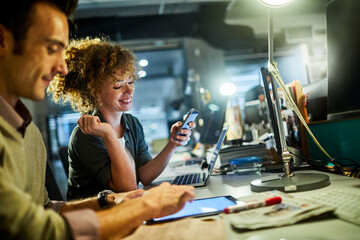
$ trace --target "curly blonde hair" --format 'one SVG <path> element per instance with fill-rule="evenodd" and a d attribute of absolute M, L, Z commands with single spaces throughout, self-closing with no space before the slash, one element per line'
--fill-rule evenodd
<path fill-rule="evenodd" d="M 115 43 L 105 38 L 87 38 L 71 41 L 68 48 L 65 53 L 65 60 L 69 71 L 66 76 L 55 76 L 47 89 L 47 93 L 52 95 L 53 102 L 70 102 L 73 109 L 81 113 L 91 113 L 96 107 L 100 106 L 98 95 L 101 91 L 109 75 L 117 69 L 121 68 L 121 78 L 125 79 L 129 78 L 134 81 L 140 78 L 138 74 L 140 68 L 136 58 L 132 52 Z"/>

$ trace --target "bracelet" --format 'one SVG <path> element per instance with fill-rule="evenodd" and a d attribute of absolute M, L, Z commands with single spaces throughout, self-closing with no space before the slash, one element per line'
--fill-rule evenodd
<path fill-rule="evenodd" d="M 100 192 L 99 192 L 97 196 L 98 197 L 98 201 L 99 205 L 102 209 L 110 207 L 109 206 L 109 202 L 108 204 L 107 195 L 110 194 L 114 193 L 110 190 L 104 190 Z"/>

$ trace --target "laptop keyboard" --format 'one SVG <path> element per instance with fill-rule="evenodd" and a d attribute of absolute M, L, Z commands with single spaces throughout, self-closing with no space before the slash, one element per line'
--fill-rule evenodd
<path fill-rule="evenodd" d="M 189 174 L 177 176 L 173 181 L 172 184 L 177 185 L 186 185 L 190 184 L 199 183 L 200 181 L 200 179 L 201 173 L 192 173 L 194 174 Z"/>

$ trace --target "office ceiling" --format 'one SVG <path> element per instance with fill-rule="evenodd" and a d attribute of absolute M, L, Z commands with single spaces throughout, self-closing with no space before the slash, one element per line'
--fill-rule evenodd
<path fill-rule="evenodd" d="M 79 5 L 75 15 L 75 19 L 78 26 L 76 31 L 72 31 L 73 37 L 95 36 L 102 35 L 108 36 L 113 40 L 118 41 L 136 51 L 159 50 L 166 48 L 172 49 L 177 48 L 180 44 L 175 40 L 184 37 L 203 38 L 207 43 L 216 48 L 223 49 L 226 54 L 254 54 L 267 52 L 267 13 L 268 9 L 256 0 L 79 0 Z M 287 44 L 285 33 L 287 29 L 309 29 L 314 36 L 326 36 L 325 17 L 326 5 L 333 0 L 296 0 L 291 5 L 272 10 L 274 18 L 275 47 Z M 162 55 L 163 62 L 176 62 L 176 59 Z"/>
<path fill-rule="evenodd" d="M 190 21 L 194 21 L 200 19 L 206 23 L 220 21 L 226 25 L 250 27 L 256 35 L 264 35 L 267 31 L 267 8 L 259 3 L 257 0 L 79 0 L 79 6 L 74 17 L 78 19 L 101 18 L 111 18 L 115 17 L 124 20 L 128 18 L 150 19 L 151 17 L 160 19 L 168 17 L 177 23 L 185 25 Z M 274 15 L 274 30 L 279 31 L 287 27 L 310 25 L 315 29 L 320 29 L 325 27 L 325 9 L 327 4 L 334 0 L 297 0 L 291 4 L 282 8 L 273 9 Z M 156 29 L 158 26 L 151 25 L 152 30 Z M 148 24 L 147 22 L 142 22 L 142 26 Z"/>

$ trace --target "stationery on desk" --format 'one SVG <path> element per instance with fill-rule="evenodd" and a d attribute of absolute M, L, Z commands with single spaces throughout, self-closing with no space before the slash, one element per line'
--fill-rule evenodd
<path fill-rule="evenodd" d="M 245 203 L 241 205 L 236 205 L 227 207 L 224 209 L 224 213 L 230 214 L 228 213 L 234 213 L 246 210 L 262 207 L 267 206 L 271 206 L 275 204 L 278 204 L 282 202 L 282 198 L 278 196 L 274 196 L 276 197 L 271 197 L 266 199 L 258 200 L 251 202 Z"/>
<path fill-rule="evenodd" d="M 277 199 L 274 197 L 279 197 L 282 199 L 281 203 L 258 208 L 227 215 L 224 218 L 227 223 L 231 225 L 234 230 L 240 231 L 244 231 L 264 228 L 284 226 L 293 224 L 303 220 L 334 212 L 334 208 L 314 203 L 308 200 L 300 198 L 275 190 L 273 190 L 244 197 L 238 199 L 248 204 L 255 202 L 263 202 L 267 199 Z"/>

